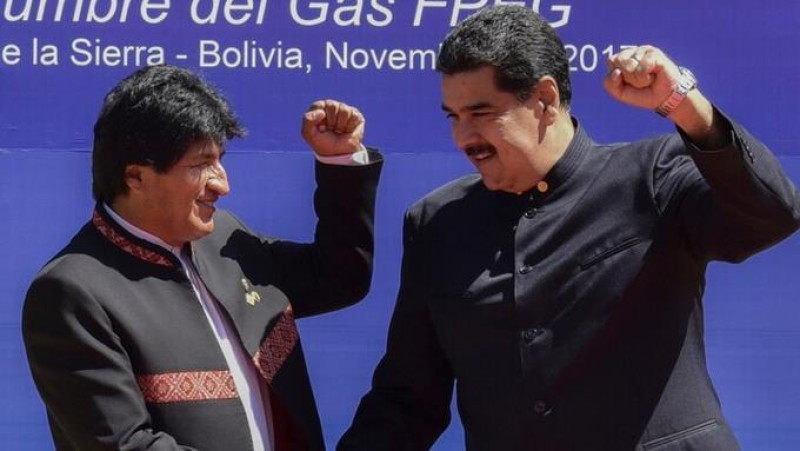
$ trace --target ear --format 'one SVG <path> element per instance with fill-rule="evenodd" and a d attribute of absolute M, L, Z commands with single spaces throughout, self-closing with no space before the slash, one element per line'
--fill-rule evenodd
<path fill-rule="evenodd" d="M 534 107 L 537 117 L 546 125 L 552 125 L 556 120 L 560 112 L 560 96 L 557 82 L 552 76 L 544 76 L 539 81 L 536 86 L 535 92 L 530 97 L 537 103 Z"/>
<path fill-rule="evenodd" d="M 148 168 L 145 166 L 134 164 L 130 164 L 125 167 L 124 176 L 126 185 L 131 192 L 141 191 L 143 188 L 146 175 L 145 172 Z"/>

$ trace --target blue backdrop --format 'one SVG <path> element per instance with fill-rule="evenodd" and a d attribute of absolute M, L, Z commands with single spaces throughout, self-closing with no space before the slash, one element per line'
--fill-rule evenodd
<path fill-rule="evenodd" d="M 311 205 L 313 159 L 299 136 L 300 116 L 313 99 L 335 97 L 358 106 L 367 116 L 367 143 L 379 147 L 387 158 L 377 208 L 375 277 L 371 294 L 357 306 L 319 318 L 304 320 L 300 326 L 327 442 L 331 447 L 349 423 L 384 347 L 386 331 L 398 283 L 402 212 L 409 204 L 439 184 L 473 169 L 450 142 L 448 123 L 440 112 L 439 79 L 432 67 L 439 41 L 454 23 L 480 7 L 496 3 L 518 3 L 537 10 L 558 28 L 571 58 L 574 91 L 573 112 L 597 142 L 623 141 L 670 131 L 669 124 L 654 114 L 616 104 L 601 89 L 605 55 L 632 44 L 654 43 L 697 74 L 702 92 L 771 146 L 796 184 L 800 179 L 800 126 L 800 60 L 796 45 L 800 40 L 800 3 L 776 0 L 711 2 L 676 0 L 668 2 L 565 0 L 492 1 L 484 0 L 213 0 L 64 1 L 0 0 L 0 301 L 0 442 L 6 450 L 52 449 L 43 408 L 30 378 L 18 328 L 25 289 L 40 266 L 60 249 L 91 213 L 90 168 L 91 129 L 104 93 L 138 66 L 166 62 L 196 69 L 226 94 L 250 132 L 248 137 L 231 144 L 226 162 L 234 190 L 222 203 L 259 231 L 298 240 L 310 240 L 313 224 Z M 800 235 L 739 265 L 711 264 L 706 300 L 709 365 L 727 416 L 745 450 L 800 450 L 800 272 Z M 434 449 L 463 450 L 462 434 L 457 419 Z"/>

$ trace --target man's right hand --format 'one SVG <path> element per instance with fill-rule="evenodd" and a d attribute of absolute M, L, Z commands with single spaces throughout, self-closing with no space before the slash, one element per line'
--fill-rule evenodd
<path fill-rule="evenodd" d="M 301 133 L 303 137 L 318 156 L 335 156 L 355 153 L 363 148 L 362 143 L 365 125 L 365 119 L 358 109 L 336 100 L 327 99 L 313 102 L 303 117 Z"/>

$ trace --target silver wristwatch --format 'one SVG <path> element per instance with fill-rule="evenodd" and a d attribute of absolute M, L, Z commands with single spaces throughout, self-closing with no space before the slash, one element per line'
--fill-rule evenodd
<path fill-rule="evenodd" d="M 689 92 L 697 87 L 697 81 L 694 75 L 689 69 L 682 67 L 678 67 L 680 76 L 670 96 L 655 109 L 655 112 L 664 117 L 666 117 L 673 112 L 684 99 Z"/>

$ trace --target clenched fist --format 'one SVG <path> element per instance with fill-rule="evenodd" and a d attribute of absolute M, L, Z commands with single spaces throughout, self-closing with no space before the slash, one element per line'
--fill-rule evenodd
<path fill-rule="evenodd" d="M 327 99 L 313 102 L 303 117 L 301 133 L 304 138 L 318 156 L 333 156 L 353 153 L 361 149 L 365 125 L 365 119 L 358 109 L 336 100 Z"/>
<path fill-rule="evenodd" d="M 605 88 L 610 95 L 622 102 L 630 105 L 653 110 L 663 103 L 671 94 L 681 75 L 677 65 L 668 58 L 660 49 L 647 45 L 626 49 L 610 57 L 607 62 L 608 72 L 603 83 Z"/>

